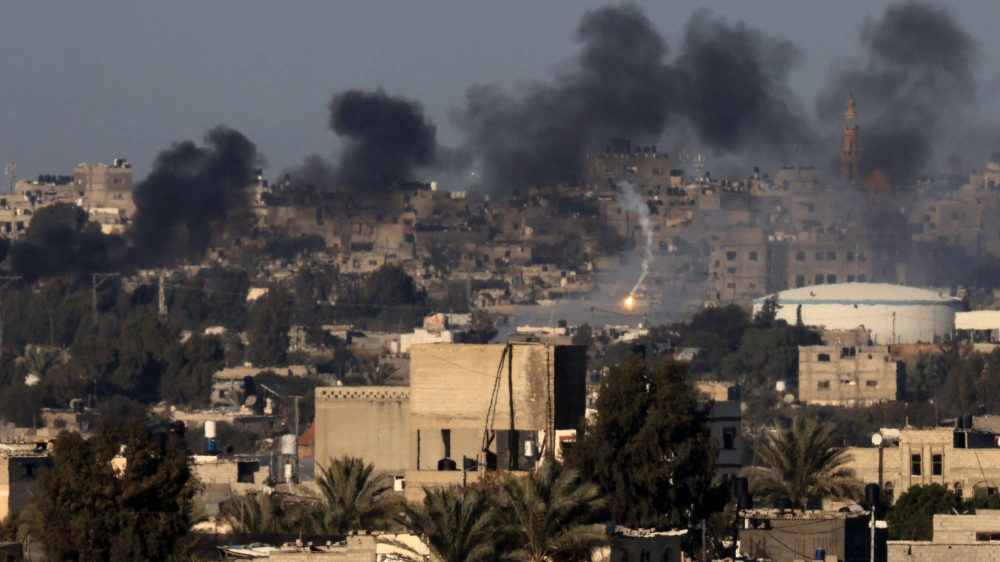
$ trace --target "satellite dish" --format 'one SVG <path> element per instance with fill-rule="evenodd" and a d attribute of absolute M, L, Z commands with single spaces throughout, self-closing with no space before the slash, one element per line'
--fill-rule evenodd
<path fill-rule="evenodd" d="M 880 433 L 876 433 L 872 435 L 871 440 L 873 445 L 875 446 L 879 446 L 883 443 L 883 438 L 881 434 Z"/>

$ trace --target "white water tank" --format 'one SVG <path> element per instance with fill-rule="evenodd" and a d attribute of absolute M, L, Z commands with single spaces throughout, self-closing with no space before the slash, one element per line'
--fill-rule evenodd
<path fill-rule="evenodd" d="M 286 455 L 295 455 L 297 448 L 297 440 L 295 435 L 291 434 L 286 434 L 281 437 L 280 445 L 281 449 L 281 454 Z"/>
<path fill-rule="evenodd" d="M 210 420 L 205 422 L 204 427 L 204 432 L 205 438 L 210 439 L 214 439 L 217 437 L 217 433 L 216 422 Z"/>

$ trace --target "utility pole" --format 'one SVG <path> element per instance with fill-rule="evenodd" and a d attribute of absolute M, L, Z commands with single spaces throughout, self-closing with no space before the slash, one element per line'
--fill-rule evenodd
<path fill-rule="evenodd" d="M 15 281 L 22 278 L 19 276 L 0 276 L 0 348 L 2 350 L 4 334 L 4 323 L 2 311 L 2 290 Z"/>
<path fill-rule="evenodd" d="M 295 425 L 294 432 L 295 438 L 294 459 L 293 482 L 297 484 L 299 483 L 299 463 L 298 440 L 298 435 L 300 418 L 299 403 L 300 396 L 294 396 L 295 420 Z"/>
<path fill-rule="evenodd" d="M 6 163 L 5 166 L 5 174 L 8 179 L 8 193 L 13 193 L 14 189 L 14 181 L 16 177 L 16 163 Z"/>
<path fill-rule="evenodd" d="M 164 281 L 165 279 L 165 273 L 161 272 L 158 279 L 158 310 L 160 317 L 166 319 L 168 312 L 166 302 Z"/>
<path fill-rule="evenodd" d="M 95 273 L 92 277 L 92 304 L 93 324 L 96 332 L 98 325 L 97 288 L 105 281 L 110 278 L 117 277 L 119 274 L 115 272 L 113 273 Z"/>

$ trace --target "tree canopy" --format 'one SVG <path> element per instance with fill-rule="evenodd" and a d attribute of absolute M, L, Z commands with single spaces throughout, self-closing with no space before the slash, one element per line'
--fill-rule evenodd
<path fill-rule="evenodd" d="M 597 415 L 593 423 L 587 426 L 569 455 L 568 463 L 587 479 L 599 485 L 607 496 L 609 512 L 618 523 L 634 527 L 668 528 L 677 525 L 685 526 L 719 507 L 715 489 L 712 484 L 716 459 L 716 444 L 709 432 L 710 404 L 699 404 L 695 390 L 685 382 L 686 365 L 672 360 L 657 364 L 647 373 L 643 359 L 634 354 L 622 364 L 611 368 L 601 386 L 596 405 Z"/>

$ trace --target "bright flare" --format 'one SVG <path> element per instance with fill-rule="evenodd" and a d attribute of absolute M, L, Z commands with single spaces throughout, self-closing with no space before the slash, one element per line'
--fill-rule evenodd
<path fill-rule="evenodd" d="M 624 301 L 624 304 L 625 308 L 630 310 L 633 308 L 634 304 L 634 300 L 633 296 L 629 295 L 631 296 L 626 297 Z"/>

